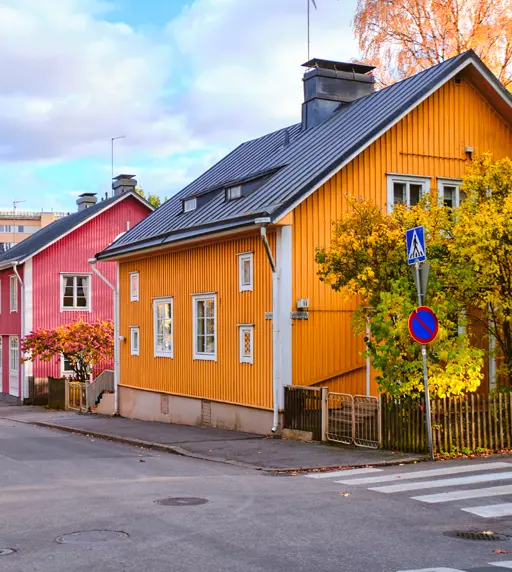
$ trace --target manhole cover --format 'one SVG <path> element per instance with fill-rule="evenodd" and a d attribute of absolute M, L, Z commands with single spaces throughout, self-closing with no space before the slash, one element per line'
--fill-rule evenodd
<path fill-rule="evenodd" d="M 128 538 L 128 534 L 122 531 L 104 530 L 91 530 L 89 531 L 80 531 L 62 535 L 56 538 L 56 542 L 63 544 L 74 543 L 80 544 L 81 543 L 88 543 L 103 542 Z"/>
<path fill-rule="evenodd" d="M 196 506 L 205 504 L 209 502 L 207 499 L 194 497 L 181 498 L 179 497 L 174 497 L 170 498 L 162 499 L 155 501 L 158 504 L 165 506 Z"/>
<path fill-rule="evenodd" d="M 505 534 L 497 533 L 490 531 L 454 531 L 445 533 L 446 536 L 457 538 L 468 539 L 473 540 L 496 541 L 506 541 L 510 540 L 510 536 Z"/>
<path fill-rule="evenodd" d="M 12 554 L 13 554 L 17 551 L 15 549 L 7 548 L 0 548 L 0 556 L 4 556 Z"/>

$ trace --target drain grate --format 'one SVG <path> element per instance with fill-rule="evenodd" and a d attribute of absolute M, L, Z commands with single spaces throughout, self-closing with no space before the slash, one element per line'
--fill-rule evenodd
<path fill-rule="evenodd" d="M 158 504 L 165 506 L 196 506 L 205 504 L 209 502 L 207 499 L 195 497 L 172 497 L 170 498 L 162 499 L 155 501 Z"/>
<path fill-rule="evenodd" d="M 104 530 L 90 530 L 88 531 L 80 531 L 59 536 L 55 539 L 57 543 L 64 544 L 80 544 L 87 543 L 104 542 L 112 540 L 118 540 L 128 538 L 128 534 L 122 531 Z"/>
<path fill-rule="evenodd" d="M 510 536 L 505 534 L 497 533 L 490 531 L 454 531 L 445 533 L 445 537 L 446 536 L 457 538 L 473 540 L 496 541 L 506 541 L 510 540 Z"/>
<path fill-rule="evenodd" d="M 11 548 L 0 548 L 0 556 L 4 556 L 16 553 L 16 550 Z"/>

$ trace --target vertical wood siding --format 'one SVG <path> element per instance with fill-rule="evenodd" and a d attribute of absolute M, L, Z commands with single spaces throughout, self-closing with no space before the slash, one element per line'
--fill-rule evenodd
<path fill-rule="evenodd" d="M 91 322 L 97 319 L 113 320 L 113 292 L 98 276 L 94 274 L 88 260 L 109 245 L 121 233 L 127 231 L 127 220 L 132 227 L 148 214 L 149 210 L 135 198 L 130 197 L 115 205 L 63 238 L 34 257 L 33 262 L 33 329 L 45 328 L 49 329 L 81 319 Z M 83 273 L 91 275 L 91 311 L 60 311 L 60 273 Z M 56 358 L 48 363 L 37 360 L 34 364 L 34 377 L 60 376 L 60 361 Z M 98 262 L 97 267 L 111 283 L 116 284 L 116 262 Z"/>
<path fill-rule="evenodd" d="M 262 408 L 272 408 L 272 320 L 265 320 L 265 312 L 272 312 L 272 277 L 270 267 L 259 236 L 249 236 L 244 238 L 173 252 L 120 264 L 121 334 L 127 340 L 121 344 L 121 385 L 246 405 Z M 193 360 L 192 294 L 217 292 L 217 361 Z M 153 302 L 154 297 L 172 297 L 174 304 L 174 358 L 154 357 Z M 238 253 L 254 252 L 254 291 L 239 292 L 238 269 Z M 254 324 L 254 364 L 239 363 L 239 324 Z M 129 272 L 140 272 L 140 298 L 138 302 L 129 302 Z M 140 356 L 130 356 L 130 326 L 140 326 Z M 275 246 L 274 235 L 270 234 L 269 239 L 274 250 Z"/>
<path fill-rule="evenodd" d="M 332 384 L 336 391 L 355 393 L 365 393 L 365 367 L 354 373 L 352 368 L 365 365 L 360 353 L 364 348 L 364 341 L 351 333 L 350 323 L 355 305 L 354 300 L 347 300 L 320 281 L 316 275 L 315 247 L 328 245 L 331 234 L 331 223 L 347 211 L 346 195 L 369 198 L 384 208 L 387 200 L 387 173 L 415 174 L 433 177 L 431 181 L 431 191 L 437 188 L 436 178 L 463 178 L 469 163 L 465 157 L 464 146 L 473 146 L 476 155 L 490 151 L 496 159 L 512 155 L 512 133 L 505 122 L 468 80 L 462 79 L 459 86 L 452 80 L 440 89 L 387 132 L 295 209 L 293 235 L 294 253 L 293 262 L 294 272 L 293 299 L 310 298 L 309 321 L 295 321 L 293 329 L 293 383 L 303 385 L 328 384 L 323 381 L 341 374 Z M 343 372 L 352 371 L 343 383 Z M 373 374 L 372 392 L 377 393 Z"/>
<path fill-rule="evenodd" d="M 14 274 L 12 268 L 0 271 L 0 281 L 1 285 L 0 300 L 0 336 L 3 342 L 2 365 L 2 373 L 0 381 L 0 392 L 5 393 L 9 393 L 9 363 L 8 359 L 9 351 L 9 335 L 15 335 L 20 336 L 21 330 L 21 287 L 17 281 L 18 295 L 18 312 L 10 313 L 10 276 Z M 21 278 L 23 281 L 23 264 L 17 268 Z"/>

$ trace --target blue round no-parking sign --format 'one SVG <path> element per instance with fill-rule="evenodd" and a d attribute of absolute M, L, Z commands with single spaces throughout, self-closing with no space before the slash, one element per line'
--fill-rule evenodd
<path fill-rule="evenodd" d="M 439 330 L 439 325 L 437 317 L 431 308 L 425 306 L 421 306 L 412 312 L 409 318 L 409 332 L 414 340 L 421 344 L 427 344 L 435 340 Z"/>

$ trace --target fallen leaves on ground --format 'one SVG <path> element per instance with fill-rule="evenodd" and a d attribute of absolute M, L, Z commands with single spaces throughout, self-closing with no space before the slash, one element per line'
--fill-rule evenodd
<path fill-rule="evenodd" d="M 340 492 L 338 493 L 340 496 L 347 497 L 351 495 L 349 493 Z"/>
<path fill-rule="evenodd" d="M 495 549 L 494 548 L 493 553 L 500 554 L 508 554 L 508 551 L 504 549 Z"/>

